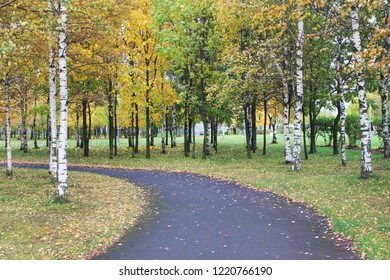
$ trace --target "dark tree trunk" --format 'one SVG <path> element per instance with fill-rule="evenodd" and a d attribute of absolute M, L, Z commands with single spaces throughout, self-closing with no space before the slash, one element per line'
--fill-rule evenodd
<path fill-rule="evenodd" d="M 315 154 L 317 152 L 316 145 L 316 122 L 315 103 L 315 98 L 311 97 L 310 96 L 309 104 L 309 108 L 310 128 L 310 149 L 309 153 L 311 154 Z"/>
<path fill-rule="evenodd" d="M 189 134 L 189 114 L 188 109 L 189 111 L 188 104 L 188 100 L 186 100 L 185 109 L 185 115 L 184 132 L 184 149 L 185 157 L 188 157 L 189 155 L 189 138 L 188 140 Z"/>
<path fill-rule="evenodd" d="M 114 155 L 114 131 L 114 121 L 113 117 L 114 113 L 112 93 L 112 82 L 113 81 L 109 80 L 108 91 L 108 111 L 109 125 L 108 129 L 109 141 L 109 158 L 112 159 L 113 159 Z"/>
<path fill-rule="evenodd" d="M 338 109 L 337 115 L 334 121 L 333 130 L 333 155 L 337 155 L 339 154 L 338 143 L 338 137 L 339 123 L 341 116 L 341 112 L 340 103 L 338 100 L 336 103 L 337 111 Z"/>
<path fill-rule="evenodd" d="M 83 123 L 82 140 L 82 144 L 84 153 L 84 157 L 88 157 L 89 155 L 89 143 L 87 117 L 87 107 L 88 101 L 85 99 L 83 99 L 82 104 L 82 113 Z"/>
<path fill-rule="evenodd" d="M 154 122 L 151 122 L 150 127 L 151 127 L 150 130 L 151 131 L 150 135 L 151 133 L 150 137 L 151 141 L 150 139 L 150 146 L 154 146 L 155 130 L 155 126 Z"/>
<path fill-rule="evenodd" d="M 79 112 L 80 111 L 76 110 L 76 148 L 79 148 L 80 146 L 80 127 L 79 122 L 80 124 L 79 120 L 80 120 Z"/>
<path fill-rule="evenodd" d="M 251 136 L 251 148 L 253 152 L 256 152 L 257 148 L 257 136 L 256 125 L 256 121 L 257 115 L 256 117 L 257 103 L 257 98 L 255 97 L 254 96 L 251 108 L 251 119 L 252 117 L 251 123 L 252 127 L 251 128 L 252 131 Z"/>
<path fill-rule="evenodd" d="M 192 158 L 195 159 L 196 157 L 196 146 L 195 135 L 196 137 L 195 132 L 195 122 L 196 121 L 192 121 L 192 132 L 193 130 L 192 137 Z M 195 117 L 194 110 L 192 110 L 191 119 L 194 120 Z"/>
<path fill-rule="evenodd" d="M 263 155 L 266 155 L 266 144 L 267 124 L 266 126 L 267 122 L 267 102 L 268 104 L 266 97 L 264 96 L 264 125 L 263 123 L 264 127 L 263 142 Z"/>
<path fill-rule="evenodd" d="M 168 108 L 166 109 L 167 113 L 165 115 L 165 135 L 166 133 L 165 138 L 165 144 L 167 147 L 169 143 L 168 138 L 169 137 L 168 133 L 170 129 L 169 128 L 169 121 Z"/>
<path fill-rule="evenodd" d="M 216 153 L 218 152 L 218 118 L 213 118 L 213 139 L 214 137 L 213 142 L 213 147 Z"/>
<path fill-rule="evenodd" d="M 304 150 L 304 154 L 305 160 L 308 160 L 308 154 L 306 140 L 306 126 L 305 109 L 304 102 L 303 100 L 302 107 L 302 116 L 303 124 L 302 122 L 303 128 L 303 134 Z"/>
<path fill-rule="evenodd" d="M 246 141 L 246 145 L 247 155 L 248 159 L 251 159 L 252 157 L 251 143 L 250 136 L 250 130 L 248 118 L 248 106 L 244 106 L 244 115 L 245 129 Z"/>
<path fill-rule="evenodd" d="M 118 152 L 118 131 L 117 114 L 118 96 L 118 91 L 115 91 L 114 109 L 114 125 L 113 129 L 114 143 L 114 156 L 117 156 Z"/>
<path fill-rule="evenodd" d="M 138 105 L 136 102 L 135 107 L 136 112 L 135 115 L 135 142 L 134 153 L 137 154 L 139 153 L 139 130 L 140 132 L 139 125 L 139 118 Z"/>

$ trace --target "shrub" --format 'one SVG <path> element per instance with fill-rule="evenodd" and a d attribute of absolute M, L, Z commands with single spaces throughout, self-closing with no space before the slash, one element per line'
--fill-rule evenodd
<path fill-rule="evenodd" d="M 360 118 L 358 114 L 352 114 L 346 116 L 346 132 L 348 136 L 349 144 L 350 147 L 357 147 L 357 141 L 359 140 L 360 136 Z"/>

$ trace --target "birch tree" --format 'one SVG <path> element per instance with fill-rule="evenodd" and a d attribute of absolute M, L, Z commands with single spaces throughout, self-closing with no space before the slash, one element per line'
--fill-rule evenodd
<path fill-rule="evenodd" d="M 9 80 L 5 78 L 4 84 L 4 88 L 6 99 L 6 129 L 5 127 L 6 133 L 6 137 L 7 155 L 6 170 L 6 174 L 7 176 L 11 176 L 13 175 L 12 156 L 11 135 L 11 131 L 10 110 L 10 87 Z"/>
<path fill-rule="evenodd" d="M 60 0 L 59 5 L 60 20 L 59 33 L 59 49 L 58 53 L 59 57 L 58 59 L 59 65 L 59 75 L 60 83 L 59 81 L 60 95 L 60 130 L 59 134 L 58 157 L 58 189 L 57 196 L 61 199 L 65 199 L 68 185 L 67 147 L 68 129 L 68 99 L 67 76 L 67 53 L 66 55 L 67 47 L 67 9 L 66 5 L 67 1 L 63 0 Z"/>
<path fill-rule="evenodd" d="M 50 127 L 49 152 L 50 156 L 49 163 L 49 172 L 55 180 L 57 177 L 57 133 L 56 94 L 56 89 L 57 71 L 55 57 L 53 23 L 56 13 L 55 9 L 57 8 L 58 4 L 56 0 L 54 0 L 52 5 L 52 1 L 48 1 L 49 25 L 50 30 L 49 37 L 49 46 L 48 44 L 49 52 L 49 77 L 48 75 L 49 83 L 49 97 L 50 119 Z"/>
<path fill-rule="evenodd" d="M 351 7 L 352 38 L 354 46 L 355 51 L 354 56 L 354 65 L 356 74 L 359 105 L 360 119 L 361 143 L 361 178 L 368 178 L 372 176 L 372 163 L 370 147 L 370 138 L 368 112 L 368 107 L 366 94 L 365 87 L 365 80 L 363 75 L 362 54 L 361 39 L 360 35 L 359 10 L 359 6 L 356 4 Z"/>
<path fill-rule="evenodd" d="M 301 171 L 301 123 L 303 100 L 304 95 L 303 90 L 303 54 L 304 32 L 304 25 L 303 16 L 304 15 L 300 14 L 298 20 L 298 35 L 296 43 L 296 92 L 295 96 L 294 119 L 294 141 L 293 160 L 292 171 Z M 300 13 L 302 13 L 302 9 L 300 6 L 298 9 Z"/>

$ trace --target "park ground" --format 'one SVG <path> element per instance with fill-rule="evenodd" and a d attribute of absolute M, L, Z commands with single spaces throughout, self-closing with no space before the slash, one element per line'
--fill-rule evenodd
<path fill-rule="evenodd" d="M 316 209 L 318 213 L 329 218 L 329 223 L 339 238 L 352 240 L 359 255 L 367 259 L 390 259 L 390 160 L 385 158 L 377 148 L 381 145 L 376 137 L 372 140 L 374 177 L 364 180 L 360 178 L 360 151 L 356 149 L 347 150 L 348 165 L 342 168 L 340 156 L 334 156 L 332 148 L 319 145 L 317 154 L 309 156 L 309 160 L 303 160 L 301 173 L 293 173 L 289 165 L 283 163 L 283 144 L 267 144 L 267 155 L 262 154 L 262 144 L 259 138 L 259 148 L 252 159 L 247 159 L 245 147 L 245 137 L 238 135 L 229 135 L 219 139 L 218 153 L 214 153 L 204 161 L 201 155 L 201 146 L 202 138 L 197 138 L 196 159 L 184 157 L 182 139 L 178 138 L 178 148 L 167 148 L 167 154 L 161 154 L 161 149 L 159 145 L 152 147 L 152 160 L 145 159 L 144 146 L 142 140 L 139 154 L 132 158 L 131 151 L 127 146 L 127 138 L 119 141 L 118 154 L 114 159 L 109 159 L 108 140 L 102 139 L 91 140 L 90 156 L 85 158 L 81 149 L 75 147 L 75 141 L 68 141 L 68 156 L 69 164 L 114 168 L 156 169 L 170 171 L 195 172 L 204 175 L 236 181 L 254 188 L 273 192 Z M 64 204 L 52 204 L 55 186 L 45 170 L 35 171 L 15 169 L 15 176 L 11 179 L 0 175 L 0 221 L 2 238 L 0 240 L 0 259 L 82 259 L 103 250 L 115 242 L 132 223 L 136 223 L 147 205 L 147 193 L 131 184 L 120 180 L 71 172 L 69 202 Z M 15 162 L 48 163 L 48 153 L 43 142 L 39 144 L 41 149 L 30 149 L 28 154 L 18 150 L 19 142 L 15 141 L 13 155 Z M 101 221 L 111 216 L 112 221 L 106 226 L 102 227 Z M 0 150 L 0 159 L 4 162 L 6 155 L 3 146 Z M 125 202 L 124 197 L 130 198 L 131 204 Z M 126 196 L 118 189 L 126 189 Z M 92 210 L 99 206 L 100 211 Z M 119 184 L 127 187 L 117 188 Z M 156 139 L 156 143 L 160 144 L 160 139 Z M 101 200 L 94 198 L 99 195 Z"/>

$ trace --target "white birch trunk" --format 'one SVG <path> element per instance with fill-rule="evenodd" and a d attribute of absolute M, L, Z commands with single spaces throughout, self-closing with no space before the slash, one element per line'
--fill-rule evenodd
<path fill-rule="evenodd" d="M 177 146 L 176 141 L 177 134 L 176 119 L 176 104 L 174 104 L 172 108 L 172 132 L 173 136 L 172 147 L 176 147 Z"/>
<path fill-rule="evenodd" d="M 387 85 L 388 79 L 383 75 L 381 75 L 381 89 L 382 109 L 382 127 L 383 131 L 384 151 L 384 157 L 386 158 L 390 158 L 390 135 L 389 126 L 388 105 L 388 100 Z"/>
<path fill-rule="evenodd" d="M 49 172 L 55 180 L 57 178 L 57 131 L 56 108 L 56 70 L 57 72 L 55 61 L 55 51 L 53 46 L 51 42 L 53 38 L 53 31 L 51 30 L 49 38 L 49 97 L 50 119 L 50 127 L 49 152 L 50 156 L 49 167 Z M 51 1 L 48 1 L 48 9 L 49 13 L 53 12 L 55 15 L 54 8 L 52 6 Z M 54 1 L 54 5 L 56 5 L 57 1 Z"/>
<path fill-rule="evenodd" d="M 294 120 L 294 141 L 293 160 L 292 171 L 301 171 L 301 121 L 303 101 L 303 49 L 304 27 L 304 23 L 301 17 L 298 21 L 298 36 L 296 46 L 296 54 L 297 56 L 296 61 L 297 65 L 296 72 L 296 93 L 295 97 Z"/>
<path fill-rule="evenodd" d="M 359 101 L 360 123 L 361 139 L 361 178 L 367 178 L 372 176 L 372 164 L 370 146 L 370 140 L 368 112 L 368 108 L 366 95 L 365 88 L 365 80 L 362 74 L 361 55 L 361 40 L 359 30 L 360 29 L 359 22 L 359 9 L 357 6 L 353 6 L 351 11 L 353 40 L 354 45 L 355 49 L 355 55 L 354 59 L 355 63 L 357 80 L 358 97 Z"/>
<path fill-rule="evenodd" d="M 67 60 L 66 56 L 67 44 L 66 38 L 67 40 L 67 9 L 64 3 L 66 1 L 60 1 L 60 14 L 61 18 L 60 22 L 59 43 L 59 67 L 60 89 L 60 131 L 59 135 L 58 158 L 58 198 L 65 198 L 67 190 L 68 184 L 67 154 L 68 118 L 68 100 L 67 77 Z"/>
<path fill-rule="evenodd" d="M 11 133 L 10 112 L 10 95 L 9 82 L 6 78 L 4 85 L 4 87 L 6 98 L 6 135 L 7 153 L 6 174 L 8 176 L 12 176 L 13 172 L 12 161 L 12 154 L 11 137 Z"/>
<path fill-rule="evenodd" d="M 290 164 L 293 162 L 292 157 L 290 144 L 289 123 L 289 114 L 290 108 L 288 83 L 287 79 L 286 74 L 282 67 L 273 54 L 273 56 L 275 60 L 275 64 L 278 71 L 280 75 L 282 81 L 283 93 L 283 123 L 284 145 L 284 150 L 285 162 L 286 164 Z M 287 55 L 285 51 L 285 58 L 287 61 Z"/>
<path fill-rule="evenodd" d="M 289 124 L 289 113 L 290 109 L 289 94 L 288 84 L 287 79 L 285 74 L 281 71 L 282 82 L 283 86 L 283 123 L 284 143 L 284 147 L 285 163 L 289 164 L 293 163 L 292 158 L 290 143 Z"/>
<path fill-rule="evenodd" d="M 387 87 L 388 77 L 385 76 L 385 74 L 381 73 L 381 92 L 380 92 L 382 103 L 382 127 L 383 131 L 384 151 L 384 157 L 386 158 L 390 158 L 390 134 L 389 127 L 388 104 L 388 98 Z M 386 17 L 387 23 L 387 30 L 390 30 L 390 7 L 388 7 L 387 12 L 387 19 Z M 386 41 L 386 45 L 385 49 L 387 54 L 389 52 L 390 44 L 390 37 L 388 34 Z"/>
<path fill-rule="evenodd" d="M 342 166 L 347 166 L 346 143 L 346 106 L 345 101 L 344 82 L 341 74 L 342 68 L 342 61 L 343 63 L 342 54 L 342 48 L 343 40 L 342 35 L 339 29 L 337 33 L 337 38 L 338 50 L 336 62 L 337 80 L 337 90 L 340 98 L 339 102 L 341 127 L 341 156 Z M 336 3 L 337 7 L 337 13 L 339 16 L 340 10 L 340 3 L 339 1 Z"/>

